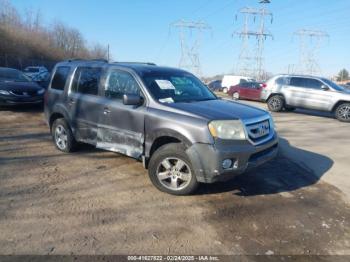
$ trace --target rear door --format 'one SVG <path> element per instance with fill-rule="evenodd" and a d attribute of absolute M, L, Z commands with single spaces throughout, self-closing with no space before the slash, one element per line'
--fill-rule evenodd
<path fill-rule="evenodd" d="M 130 72 L 114 68 L 110 68 L 106 76 L 103 93 L 104 101 L 103 111 L 98 113 L 100 114 L 97 142 L 97 147 L 108 150 L 117 152 L 136 158 L 140 158 L 143 153 L 144 137 L 144 121 L 146 109 L 145 102 L 142 106 L 124 105 L 123 102 L 123 94 L 133 94 L 140 95 L 143 97 L 139 83 L 135 76 Z"/>
<path fill-rule="evenodd" d="M 283 86 L 283 93 L 286 99 L 287 104 L 292 106 L 301 107 L 305 104 L 305 85 L 306 83 L 305 78 L 301 77 L 291 77 L 288 84 Z"/>
<path fill-rule="evenodd" d="M 70 117 L 71 118 L 77 140 L 87 143 L 95 145 L 97 138 L 97 126 L 102 99 L 99 95 L 99 84 L 102 71 L 102 67 L 78 67 L 75 72 L 73 78 L 70 90 L 68 92 L 68 105 Z"/>

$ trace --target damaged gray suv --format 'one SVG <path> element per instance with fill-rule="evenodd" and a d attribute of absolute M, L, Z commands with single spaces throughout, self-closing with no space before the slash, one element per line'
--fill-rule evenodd
<path fill-rule="evenodd" d="M 275 157 L 278 149 L 278 138 L 271 115 L 266 111 L 232 101 L 223 100 L 215 96 L 201 81 L 191 74 L 183 70 L 163 67 L 148 63 L 109 63 L 102 61 L 69 60 L 57 64 L 54 69 L 52 79 L 45 97 L 45 114 L 56 147 L 61 151 L 70 152 L 76 148 L 78 142 L 91 144 L 99 148 L 120 153 L 141 161 L 148 170 L 150 179 L 159 190 L 177 195 L 191 194 L 200 183 L 209 183 L 228 180 L 250 168 L 257 166 Z"/>

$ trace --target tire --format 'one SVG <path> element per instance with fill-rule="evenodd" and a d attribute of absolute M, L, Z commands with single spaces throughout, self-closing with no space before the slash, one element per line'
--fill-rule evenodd
<path fill-rule="evenodd" d="M 237 101 L 238 100 L 240 99 L 240 96 L 238 92 L 234 92 L 232 95 L 232 99 Z"/>
<path fill-rule="evenodd" d="M 164 192 L 175 195 L 188 195 L 194 192 L 197 188 L 199 184 L 197 180 L 190 161 L 185 151 L 185 147 L 180 143 L 170 143 L 162 146 L 154 152 L 150 160 L 148 170 L 150 179 L 154 186 L 161 191 Z"/>
<path fill-rule="evenodd" d="M 222 91 L 224 91 L 222 92 L 226 94 L 228 92 L 228 88 L 226 87 L 225 88 L 224 87 Z"/>
<path fill-rule="evenodd" d="M 284 98 L 280 95 L 274 95 L 270 97 L 267 102 L 268 108 L 270 111 L 274 112 L 278 112 L 282 111 L 285 105 Z"/>
<path fill-rule="evenodd" d="M 335 116 L 339 121 L 344 122 L 350 122 L 350 103 L 343 103 L 339 105 L 338 105 L 335 111 Z"/>
<path fill-rule="evenodd" d="M 53 141 L 57 149 L 66 153 L 74 151 L 76 149 L 77 143 L 72 133 L 70 128 L 65 119 L 61 118 L 55 120 L 52 126 L 51 131 Z"/>

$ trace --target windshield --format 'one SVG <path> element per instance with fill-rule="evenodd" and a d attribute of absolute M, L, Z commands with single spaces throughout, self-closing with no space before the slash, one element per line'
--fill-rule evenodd
<path fill-rule="evenodd" d="M 325 78 L 321 79 L 328 85 L 332 88 L 337 91 L 344 91 L 344 88 L 327 79 Z"/>
<path fill-rule="evenodd" d="M 13 69 L 0 69 L 0 81 L 4 81 L 19 82 L 26 82 L 30 81 L 28 77 L 27 77 L 21 72 L 17 70 Z"/>
<path fill-rule="evenodd" d="M 39 68 L 31 67 L 27 68 L 23 71 L 30 73 L 35 73 L 39 72 Z"/>
<path fill-rule="evenodd" d="M 214 100 L 218 98 L 198 79 L 192 75 L 188 73 L 182 73 L 177 72 L 175 73 L 162 73 L 148 74 L 146 73 L 143 77 L 146 86 L 153 97 L 157 100 L 162 103 L 190 102 L 197 101 Z"/>

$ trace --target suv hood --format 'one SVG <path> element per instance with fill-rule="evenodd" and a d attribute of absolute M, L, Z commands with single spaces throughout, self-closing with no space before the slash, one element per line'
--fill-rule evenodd
<path fill-rule="evenodd" d="M 184 103 L 175 103 L 167 104 L 167 106 L 180 110 L 193 114 L 200 116 L 209 120 L 225 120 L 244 119 L 248 119 L 265 116 L 268 116 L 268 113 L 264 110 L 251 106 L 232 101 L 221 99 L 216 100 L 200 101 L 196 102 Z"/>

